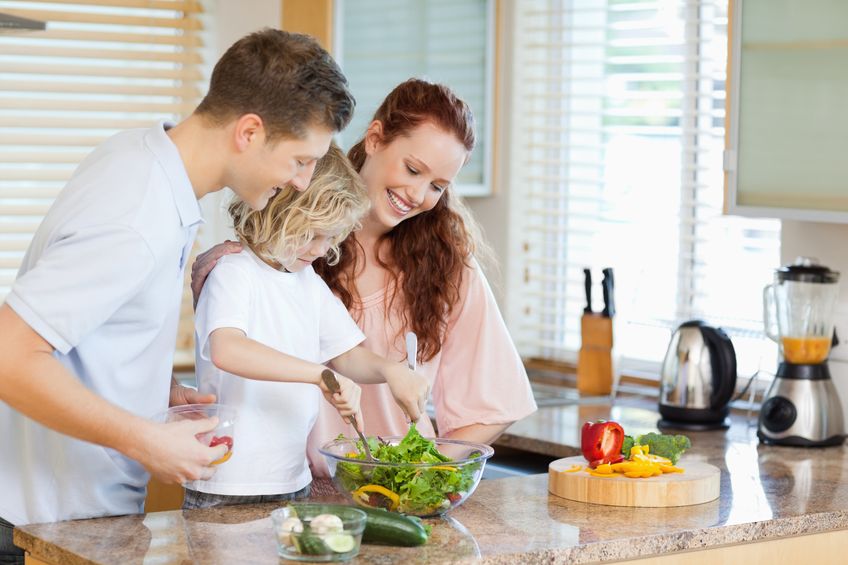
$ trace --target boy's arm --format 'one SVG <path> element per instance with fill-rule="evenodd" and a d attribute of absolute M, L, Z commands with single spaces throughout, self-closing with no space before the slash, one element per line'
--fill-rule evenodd
<path fill-rule="evenodd" d="M 332 359 L 332 366 L 343 374 L 362 384 L 387 383 L 397 403 L 412 422 L 417 421 L 424 412 L 429 392 L 429 384 L 426 378 L 412 371 L 402 364 L 390 361 L 377 355 L 366 348 L 360 345 Z"/>
<path fill-rule="evenodd" d="M 195 434 L 212 430 L 217 422 L 213 420 L 190 421 L 187 425 L 157 424 L 134 415 L 107 401 L 84 386 L 53 356 L 54 348 L 36 332 L 7 304 L 0 306 L 0 372 L 0 399 L 13 409 L 56 431 L 86 441 L 110 447 L 138 461 L 153 474 L 165 482 L 179 482 L 208 477 L 214 472 L 208 464 L 225 454 L 226 446 L 207 447 L 196 441 Z"/>
<path fill-rule="evenodd" d="M 228 327 L 214 329 L 209 338 L 210 361 L 219 369 L 252 380 L 287 382 L 300 382 L 318 385 L 326 392 L 321 380 L 321 373 L 326 367 L 320 364 L 314 363 L 286 354 L 247 337 L 242 330 Z"/>
<path fill-rule="evenodd" d="M 360 423 L 362 421 L 359 407 L 360 389 L 356 384 L 342 375 L 336 375 L 342 390 L 333 394 L 322 381 L 321 372 L 328 367 L 292 356 L 265 345 L 246 336 L 242 329 L 223 327 L 214 330 L 209 337 L 209 352 L 212 363 L 219 369 L 247 379 L 264 381 L 309 383 L 318 386 L 329 402 L 345 417 L 354 415 Z"/>

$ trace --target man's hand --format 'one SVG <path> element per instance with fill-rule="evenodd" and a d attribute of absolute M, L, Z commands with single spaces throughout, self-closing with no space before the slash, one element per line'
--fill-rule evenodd
<path fill-rule="evenodd" d="M 172 379 L 169 400 L 169 407 L 188 404 L 203 404 L 214 403 L 217 397 L 213 394 L 201 394 L 194 388 L 181 385 Z"/>
<path fill-rule="evenodd" d="M 191 275 L 191 287 L 194 307 L 196 307 L 199 296 L 204 283 L 208 275 L 219 259 L 225 255 L 240 252 L 243 246 L 240 243 L 228 240 L 211 248 L 203 253 L 199 254 L 192 266 Z"/>
<path fill-rule="evenodd" d="M 210 464 L 224 456 L 229 448 L 223 444 L 212 447 L 207 447 L 197 440 L 196 436 L 213 430 L 218 424 L 217 417 L 208 419 L 188 420 L 166 423 L 149 422 L 140 430 L 131 447 L 125 452 L 128 456 L 140 462 L 151 474 L 164 483 L 176 483 L 180 484 L 193 480 L 209 480 L 216 470 Z"/>
<path fill-rule="evenodd" d="M 392 364 L 384 370 L 385 380 L 389 387 L 396 402 L 405 413 L 411 422 L 417 422 L 424 413 L 429 393 L 429 382 L 425 377 L 408 369 L 405 365 L 397 364 Z"/>

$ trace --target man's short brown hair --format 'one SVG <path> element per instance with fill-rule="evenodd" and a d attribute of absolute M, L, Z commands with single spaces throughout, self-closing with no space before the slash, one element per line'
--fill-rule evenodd
<path fill-rule="evenodd" d="M 249 112 L 262 117 L 269 141 L 281 138 L 304 138 L 309 127 L 322 126 L 332 131 L 340 131 L 346 127 L 352 116 L 355 101 L 348 89 L 348 81 L 330 55 L 310 36 L 266 28 L 241 38 L 228 49 L 214 67 L 208 93 L 195 111 L 220 126 Z"/>

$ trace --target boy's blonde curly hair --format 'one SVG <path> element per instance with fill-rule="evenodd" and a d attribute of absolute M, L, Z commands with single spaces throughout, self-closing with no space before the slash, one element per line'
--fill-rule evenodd
<path fill-rule="evenodd" d="M 370 204 L 364 184 L 340 148 L 333 142 L 326 155 L 318 160 L 311 183 L 305 191 L 299 192 L 291 187 L 283 189 L 270 199 L 266 207 L 259 211 L 253 210 L 242 200 L 235 198 L 229 206 L 229 214 L 233 220 L 235 233 L 257 256 L 268 262 L 288 265 L 296 259 L 297 251 L 309 243 L 318 232 L 331 235 L 331 244 L 326 259 L 331 265 L 337 263 L 340 256 L 339 244 L 352 232 L 360 227 L 359 221 L 369 208 Z"/>

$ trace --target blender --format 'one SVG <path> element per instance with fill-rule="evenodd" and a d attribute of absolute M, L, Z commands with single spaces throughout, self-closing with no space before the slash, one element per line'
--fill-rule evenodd
<path fill-rule="evenodd" d="M 799 257 L 794 264 L 781 267 L 775 271 L 775 282 L 764 289 L 764 318 L 766 334 L 779 345 L 780 361 L 776 375 L 764 398 L 759 417 L 758 436 L 762 443 L 810 447 L 840 445 L 844 439 L 843 415 L 840 401 L 828 369 L 827 360 L 832 345 L 836 340 L 834 330 L 834 313 L 838 295 L 839 273 L 819 264 L 813 259 Z"/>

